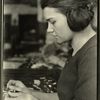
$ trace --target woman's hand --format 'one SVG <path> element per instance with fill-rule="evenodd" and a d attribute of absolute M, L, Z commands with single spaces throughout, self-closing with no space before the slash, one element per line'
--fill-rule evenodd
<path fill-rule="evenodd" d="M 7 89 L 8 89 L 7 95 L 5 96 L 5 98 L 9 98 L 7 100 L 12 100 L 13 97 L 13 100 L 39 100 L 37 98 L 34 97 L 29 89 L 21 81 L 17 81 L 17 80 L 11 80 L 7 83 Z M 16 99 L 15 98 L 16 98 Z M 5 99 L 6 100 L 6 99 Z"/>
<path fill-rule="evenodd" d="M 4 96 L 3 100 L 40 100 L 38 99 L 33 96 L 29 94 L 21 93 L 22 94 L 16 97 L 10 97 L 8 94 Z"/>
<path fill-rule="evenodd" d="M 65 63 L 65 61 L 64 61 L 58 57 L 56 56 L 51 55 L 51 57 L 50 55 L 47 59 L 47 62 L 53 64 L 58 65 L 62 67 L 64 67 Z"/>
<path fill-rule="evenodd" d="M 9 92 L 5 95 L 3 100 L 59 100 L 57 94 L 58 93 L 44 93 L 36 91 L 29 90 L 21 81 L 11 80 L 10 80 L 7 85 L 8 91 Z"/>
<path fill-rule="evenodd" d="M 7 84 L 7 90 L 10 92 L 21 92 L 28 93 L 29 91 L 29 90 L 21 81 L 15 80 L 10 80 Z"/>
<path fill-rule="evenodd" d="M 52 55 L 47 58 L 48 59 L 48 63 L 54 64 L 58 64 L 58 63 L 60 60 L 61 59 L 56 56 Z"/>

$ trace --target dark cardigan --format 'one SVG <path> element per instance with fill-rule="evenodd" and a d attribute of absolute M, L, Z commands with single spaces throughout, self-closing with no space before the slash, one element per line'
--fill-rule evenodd
<path fill-rule="evenodd" d="M 60 100 L 96 100 L 96 94 L 97 82 L 96 84 L 97 80 L 97 37 L 96 35 L 94 36 L 90 39 L 88 41 L 76 54 L 76 55 L 71 58 L 68 63 L 67 62 L 61 74 L 60 78 L 58 82 L 58 95 Z"/>

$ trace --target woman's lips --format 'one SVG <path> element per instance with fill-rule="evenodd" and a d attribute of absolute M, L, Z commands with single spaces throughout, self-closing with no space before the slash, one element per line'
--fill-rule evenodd
<path fill-rule="evenodd" d="M 66 39 L 64 42 L 62 38 L 61 40 L 59 37 L 56 37 L 56 42 L 60 45 L 61 45 L 67 42 Z"/>

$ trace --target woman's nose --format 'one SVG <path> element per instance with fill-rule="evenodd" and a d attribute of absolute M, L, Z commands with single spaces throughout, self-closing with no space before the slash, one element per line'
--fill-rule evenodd
<path fill-rule="evenodd" d="M 56 35 L 52 24 L 48 23 L 47 33 L 49 33 L 55 36 Z"/>
<path fill-rule="evenodd" d="M 52 24 L 48 23 L 47 33 L 51 33 L 55 31 L 54 30 Z"/>

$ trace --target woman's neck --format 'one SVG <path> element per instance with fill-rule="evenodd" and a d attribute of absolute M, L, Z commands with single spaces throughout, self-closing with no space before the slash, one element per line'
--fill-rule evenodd
<path fill-rule="evenodd" d="M 96 33 L 91 27 L 92 26 L 88 26 L 85 30 L 80 32 L 81 33 L 75 33 L 74 37 L 72 41 L 72 46 L 73 50 L 74 50 L 72 55 L 74 56 L 83 46 L 89 39 L 93 37 Z"/>

